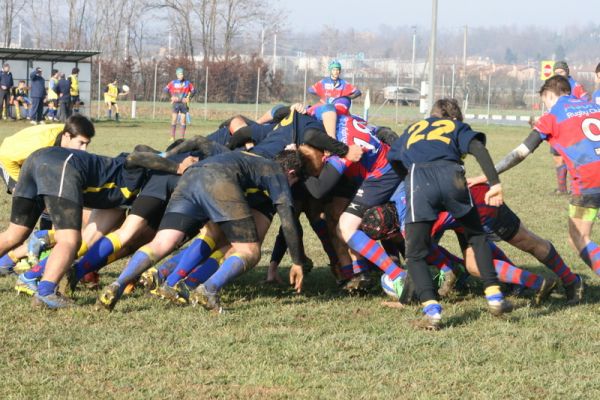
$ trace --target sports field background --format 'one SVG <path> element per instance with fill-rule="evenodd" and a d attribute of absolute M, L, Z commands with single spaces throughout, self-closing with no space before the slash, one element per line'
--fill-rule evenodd
<path fill-rule="evenodd" d="M 511 299 L 521 307 L 506 318 L 491 317 L 480 294 L 443 302 L 446 329 L 432 333 L 413 330 L 408 323 L 420 314 L 417 306 L 394 310 L 380 306 L 385 297 L 377 291 L 370 296 L 349 298 L 338 291 L 314 234 L 305 226 L 307 253 L 315 262 L 315 270 L 306 277 L 304 294 L 295 296 L 289 288 L 262 285 L 276 226 L 269 233 L 259 266 L 224 290 L 223 301 L 228 313 L 216 317 L 200 308 L 180 307 L 137 293 L 123 299 L 112 314 L 93 311 L 96 293 L 82 289 L 76 294 L 77 309 L 54 312 L 32 311 L 28 298 L 15 296 L 13 278 L 0 279 L 0 399 L 62 398 L 77 399 L 111 398 L 128 399 L 168 398 L 313 399 L 405 398 L 432 399 L 517 399 L 600 398 L 599 278 L 594 276 L 567 245 L 567 198 L 550 195 L 555 183 L 552 161 L 545 144 L 521 165 L 502 176 L 506 201 L 533 231 L 551 240 L 570 266 L 583 275 L 588 286 L 585 304 L 566 308 L 563 293 L 557 293 L 540 309 L 529 308 L 527 299 Z M 112 156 L 131 149 L 140 142 L 163 149 L 168 143 L 168 122 L 99 122 L 89 151 Z M 488 147 L 496 160 L 514 147 L 528 134 L 528 127 L 474 126 L 488 133 Z M 547 275 L 536 260 L 505 244 L 501 246 L 517 264 Z M 188 134 L 211 133 L 219 122 L 194 118 Z M 10 197 L 0 194 L 0 226 L 7 226 L 10 209 Z M 24 123 L 1 122 L 0 139 L 28 126 Z M 124 265 L 122 260 L 102 272 L 102 285 L 113 280 Z M 472 176 L 477 170 L 472 157 L 467 158 L 467 172 Z M 443 243 L 455 251 L 454 239 L 448 234 Z M 290 260 L 285 257 L 281 274 L 286 279 Z"/>

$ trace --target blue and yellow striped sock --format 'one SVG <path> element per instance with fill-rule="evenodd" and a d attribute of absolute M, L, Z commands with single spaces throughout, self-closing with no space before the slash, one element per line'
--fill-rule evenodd
<path fill-rule="evenodd" d="M 212 253 L 215 247 L 215 243 L 213 239 L 206 235 L 199 235 L 184 252 L 184 253 L 176 268 L 169 275 L 166 281 L 167 285 L 172 287 L 179 281 L 183 279 L 198 265 L 205 261 Z"/>
<path fill-rule="evenodd" d="M 122 289 L 123 290 L 128 283 L 133 282 L 145 271 L 148 269 L 157 261 L 150 246 L 143 246 L 132 256 L 129 262 L 123 271 L 117 279 L 117 281 Z"/>
<path fill-rule="evenodd" d="M 204 284 L 207 290 L 214 293 L 219 291 L 223 287 L 232 280 L 243 273 L 246 268 L 246 264 L 243 258 L 235 253 L 228 257 L 227 257 L 221 266 Z"/>
<path fill-rule="evenodd" d="M 161 280 L 165 280 L 170 273 L 175 269 L 183 256 L 184 252 L 185 251 L 181 251 L 177 253 L 177 254 L 170 258 L 158 267 L 158 275 Z"/>
<path fill-rule="evenodd" d="M 121 242 L 117 234 L 113 232 L 103 237 L 95 243 L 75 265 L 76 275 L 77 282 L 86 274 L 95 271 L 97 271 L 106 265 L 111 255 L 120 250 L 122 246 Z"/>
<path fill-rule="evenodd" d="M 492 285 L 484 289 L 484 291 L 486 299 L 489 303 L 500 302 L 504 299 L 504 297 L 500 289 L 500 286 L 496 285 Z"/>

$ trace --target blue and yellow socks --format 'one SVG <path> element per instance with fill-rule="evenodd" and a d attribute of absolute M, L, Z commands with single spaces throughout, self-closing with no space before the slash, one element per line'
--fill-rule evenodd
<path fill-rule="evenodd" d="M 234 253 L 225 260 L 221 266 L 204 284 L 204 285 L 209 292 L 216 293 L 229 282 L 244 272 L 246 268 L 246 263 L 242 256 Z"/>
<path fill-rule="evenodd" d="M 195 289 L 198 285 L 207 281 L 219 268 L 220 262 L 222 261 L 224 254 L 218 250 L 213 252 L 209 258 L 203 263 L 192 270 L 185 280 L 186 285 L 191 289 Z"/>
<path fill-rule="evenodd" d="M 142 246 L 131 258 L 129 262 L 123 271 L 117 279 L 117 282 L 123 290 L 127 284 L 136 280 L 142 273 L 148 269 L 157 261 L 150 246 Z"/>
<path fill-rule="evenodd" d="M 111 257 L 109 257 L 121 249 L 122 245 L 120 240 L 117 234 L 113 232 L 103 237 L 95 243 L 75 265 L 76 275 L 77 282 L 86 274 L 92 272 L 97 271 L 106 265 L 109 261 Z"/>

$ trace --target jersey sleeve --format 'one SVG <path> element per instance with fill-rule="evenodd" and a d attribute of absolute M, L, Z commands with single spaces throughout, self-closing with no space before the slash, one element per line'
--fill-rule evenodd
<path fill-rule="evenodd" d="M 550 136 L 551 136 L 554 130 L 556 119 L 556 117 L 550 113 L 547 113 L 539 118 L 534 127 L 535 130 L 539 132 L 542 139 L 546 140 Z"/>
<path fill-rule="evenodd" d="M 457 138 L 459 150 L 462 154 L 467 154 L 469 151 L 469 147 L 470 143 L 473 139 L 477 139 L 481 141 L 485 146 L 486 140 L 485 134 L 479 132 L 473 131 L 469 125 L 457 122 Z"/>
<path fill-rule="evenodd" d="M 586 92 L 584 88 L 581 84 L 577 83 L 574 89 L 573 90 L 573 95 L 578 98 L 581 99 L 588 101 L 589 100 L 589 96 L 587 92 Z"/>

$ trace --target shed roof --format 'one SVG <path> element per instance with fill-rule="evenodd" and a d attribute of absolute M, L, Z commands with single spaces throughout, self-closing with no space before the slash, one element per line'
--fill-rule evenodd
<path fill-rule="evenodd" d="M 0 47 L 0 59 L 25 60 L 54 61 L 72 61 L 77 62 L 93 56 L 99 54 L 99 51 L 91 50 L 70 50 L 48 49 L 16 48 L 6 48 Z"/>

